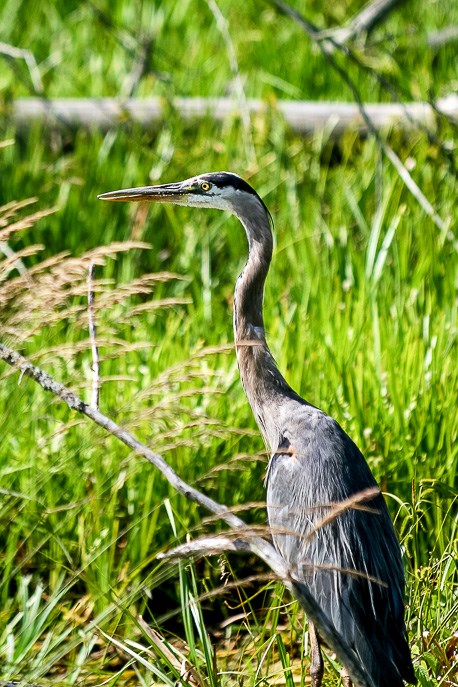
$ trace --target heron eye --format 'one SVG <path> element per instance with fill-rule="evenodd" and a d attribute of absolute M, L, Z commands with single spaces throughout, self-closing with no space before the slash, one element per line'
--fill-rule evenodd
<path fill-rule="evenodd" d="M 203 182 L 200 184 L 201 190 L 206 191 L 210 190 L 211 186 L 210 183 L 206 182 Z"/>

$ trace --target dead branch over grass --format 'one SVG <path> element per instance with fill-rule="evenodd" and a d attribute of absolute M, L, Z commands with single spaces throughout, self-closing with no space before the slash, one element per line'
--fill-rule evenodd
<path fill-rule="evenodd" d="M 362 35 L 367 35 L 391 13 L 398 5 L 402 4 L 405 0 L 374 0 L 363 7 L 359 13 L 355 15 L 347 25 L 319 32 L 317 39 L 322 40 L 329 40 L 331 37 L 335 43 L 342 45 Z M 330 49 L 335 49 L 331 42 Z"/>
<path fill-rule="evenodd" d="M 139 241 L 117 242 L 90 250 L 77 257 L 64 252 L 41 259 L 38 253 L 44 247 L 36 245 L 14 250 L 14 241 L 19 235 L 47 217 L 51 210 L 30 213 L 29 208 L 37 199 L 32 198 L 24 201 L 10 203 L 0 208 L 0 228 L 3 238 L 9 238 L 7 255 L 3 260 L 0 252 L 0 327 L 2 335 L 19 346 L 32 344 L 29 359 L 36 364 L 58 364 L 66 376 L 62 379 L 84 397 L 91 395 L 93 406 L 98 407 L 98 390 L 107 384 L 134 381 L 132 376 L 124 371 L 113 374 L 112 366 L 104 372 L 104 362 L 125 358 L 135 351 L 149 351 L 155 344 L 151 340 L 130 341 L 123 338 L 125 324 L 131 329 L 149 312 L 180 307 L 190 302 L 189 298 L 172 298 L 152 299 L 151 294 L 157 286 L 175 280 L 188 280 L 181 275 L 170 271 L 147 273 L 121 284 L 114 279 L 88 277 L 91 270 L 119 257 L 121 253 L 135 249 L 146 250 L 150 244 Z M 139 401 L 146 399 L 147 407 L 132 408 L 130 404 L 118 409 L 129 426 L 145 428 L 152 418 L 156 427 L 161 427 L 164 447 L 171 450 L 179 444 L 181 431 L 192 430 L 193 437 L 184 441 L 195 450 L 210 436 L 215 436 L 219 430 L 201 411 L 186 403 L 186 399 L 211 391 L 202 378 L 202 372 L 196 358 L 166 371 L 146 389 L 137 395 Z M 48 346 L 48 341 L 53 341 L 53 328 L 60 332 L 63 327 L 71 333 L 70 341 Z M 191 384 L 193 389 L 184 391 L 179 387 Z M 91 316 L 88 334 L 88 297 Z M 100 369 L 93 373 L 94 365 Z"/>
<path fill-rule="evenodd" d="M 86 404 L 68 388 L 62 385 L 41 369 L 33 365 L 17 352 L 0 343 L 0 358 L 13 367 L 23 376 L 27 376 L 39 384 L 42 388 L 58 397 L 72 409 L 84 415 L 122 442 L 136 454 L 142 456 L 155 466 L 178 492 L 217 515 L 234 529 L 244 531 L 247 526 L 224 505 L 215 501 L 182 480 L 163 458 L 141 442 L 133 435 L 96 409 Z M 258 536 L 235 539 L 240 550 L 249 550 L 261 558 L 297 599 L 309 618 L 314 624 L 321 636 L 336 654 L 338 660 L 346 667 L 353 682 L 356 687 L 374 687 L 373 681 L 361 668 L 358 660 L 353 651 L 343 639 L 323 612 L 303 582 L 297 578 L 271 544 Z"/>
<path fill-rule="evenodd" d="M 336 42 L 333 37 L 322 39 L 318 30 L 306 17 L 284 0 L 270 0 L 270 4 L 297 24 L 317 45 L 331 67 L 350 90 L 355 101 L 354 105 L 365 126 L 365 130 L 373 136 L 380 148 L 396 170 L 403 183 L 425 212 L 432 220 L 439 230 L 448 236 L 448 232 L 450 220 L 444 221 L 420 188 L 416 183 L 407 169 L 395 152 L 380 135 L 380 129 L 371 109 L 371 105 L 363 102 L 357 83 L 350 76 L 347 70 L 336 61 L 334 55 L 334 49 L 338 49 L 360 65 L 354 54 L 350 52 L 343 44 Z M 420 127 L 423 123 L 415 115 L 407 103 L 389 103 L 388 107 L 400 107 L 406 120 L 412 125 L 415 120 Z M 439 111 L 436 106 L 426 105 L 436 116 Z M 458 103 L 458 99 L 453 93 L 451 97 L 455 107 Z M 456 112 L 451 117 L 451 121 L 456 121 Z M 416 106 L 424 107 L 426 103 L 416 103 Z"/>
<path fill-rule="evenodd" d="M 40 94 L 44 94 L 44 88 L 39 68 L 34 55 L 30 50 L 11 45 L 4 42 L 0 42 L 0 53 L 9 59 L 24 60 L 28 70 L 32 87 L 35 93 Z"/>
<path fill-rule="evenodd" d="M 40 360 L 55 353 L 63 357 L 100 348 L 105 342 L 108 350 L 126 345 L 108 336 L 99 337 L 95 329 L 95 315 L 98 329 L 110 308 L 114 308 L 118 321 L 120 305 L 133 316 L 144 312 L 144 308 L 130 302 L 132 297 L 149 295 L 155 284 L 180 277 L 171 273 L 147 274 L 118 287 L 112 280 L 87 278 L 96 265 L 104 265 L 108 259 L 115 259 L 119 253 L 133 249 L 147 249 L 150 245 L 136 240 L 97 247 L 76 258 L 64 253 L 45 259 L 13 277 L 11 273 L 15 260 L 36 256 L 39 246 L 30 247 L 0 261 L 0 321 L 4 331 L 21 344 L 44 328 L 71 319 L 71 325 L 86 332 L 85 339 L 64 348 L 41 350 L 36 355 Z M 223 551 L 252 552 L 259 556 L 297 599 L 326 642 L 349 671 L 356 687 L 373 687 L 370 678 L 363 673 L 356 657 L 321 610 L 307 588 L 265 538 L 270 531 L 264 526 L 250 528 L 225 505 L 216 502 L 182 480 L 161 456 L 151 450 L 132 434 L 99 411 L 93 384 L 101 385 L 103 379 L 98 372 L 93 380 L 92 404 L 88 405 L 71 390 L 53 378 L 14 350 L 0 343 L 0 358 L 23 376 L 29 377 L 73 409 L 90 419 L 159 469 L 176 490 L 226 522 L 233 529 L 218 537 L 208 538 L 185 545 L 186 555 L 219 553 Z M 181 399 L 215 390 L 205 384 L 180 392 L 176 391 L 177 380 L 203 379 L 198 372 L 198 362 L 203 355 L 199 352 L 187 362 L 168 370 L 141 395 L 149 397 L 161 394 L 158 401 L 141 414 L 140 422 L 153 416 L 156 423 L 170 423 L 171 402 L 164 403 L 164 386 L 174 388 L 173 412 L 187 410 L 185 428 L 192 431 L 193 437 L 189 440 L 176 439 L 176 429 L 164 429 L 163 436 L 169 442 L 166 448 L 170 450 L 184 443 L 193 447 L 201 432 L 205 435 L 224 436 L 217 423 L 181 405 Z M 31 203 L 12 203 L 0 211 L 3 238 L 12 240 L 18 231 L 29 228 L 52 212 L 44 210 L 17 220 L 17 214 Z M 93 326 L 87 337 L 87 305 L 88 293 L 92 308 Z M 225 353 L 233 347 L 217 347 L 207 353 Z M 352 504 L 346 503 L 337 506 L 336 516 Z M 172 298 L 164 303 L 176 305 L 178 301 Z M 78 388 L 80 382 L 73 379 L 72 384 Z"/>

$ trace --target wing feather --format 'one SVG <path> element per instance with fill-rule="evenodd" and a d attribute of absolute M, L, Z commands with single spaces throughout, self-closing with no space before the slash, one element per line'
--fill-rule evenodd
<path fill-rule="evenodd" d="M 377 485 L 361 452 L 335 421 L 318 409 L 305 405 L 299 407 L 300 412 L 287 414 L 293 420 L 282 421 L 283 433 L 277 450 L 270 460 L 267 477 L 267 500 L 269 520 L 275 545 L 297 575 L 307 584 L 324 611 L 353 648 L 378 687 L 402 687 L 404 679 L 415 683 L 403 617 L 404 575 L 400 549 L 383 496 L 379 493 L 355 507 L 339 510 L 339 504 Z"/>

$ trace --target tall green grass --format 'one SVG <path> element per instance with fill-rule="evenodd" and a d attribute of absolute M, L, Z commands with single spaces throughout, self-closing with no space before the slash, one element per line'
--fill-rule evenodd
<path fill-rule="evenodd" d="M 14 249 L 42 242 L 44 259 L 66 249 L 74 256 L 111 241 L 146 240 L 152 248 L 121 253 L 97 269 L 97 280 L 109 280 L 95 301 L 146 273 L 168 272 L 182 277 L 155 282 L 148 293 L 115 301 L 109 296 L 97 314 L 102 360 L 101 409 L 164 455 L 183 477 L 223 503 L 235 505 L 264 501 L 263 474 L 268 460 L 239 382 L 232 342 L 231 306 L 234 281 L 246 257 L 246 242 L 238 222 L 212 211 L 100 204 L 95 197 L 99 192 L 161 180 L 177 180 L 201 171 L 228 169 L 242 173 L 258 190 L 274 215 L 276 248 L 266 290 L 265 317 L 270 347 L 291 385 L 338 420 L 361 447 L 384 491 L 405 551 L 408 586 L 407 621 L 421 685 L 453 685 L 453 634 L 458 610 L 456 564 L 457 391 L 456 183 L 442 150 L 422 133 L 387 132 L 387 138 L 448 226 L 442 233 L 427 217 L 372 140 L 361 140 L 351 131 L 336 143 L 324 132 L 305 140 L 290 134 L 274 110 L 247 130 L 235 119 L 220 127 L 209 121 L 184 125 L 173 112 L 159 130 L 145 133 L 127 123 L 105 135 L 87 131 L 51 133 L 36 127 L 24 135 L 5 119 L 0 134 L 17 142 L 0 150 L 0 204 L 36 195 L 39 209 L 57 205 L 59 210 L 10 241 Z M 203 513 L 175 493 L 153 469 L 25 380 L 3 370 L 0 385 L 0 663 L 0 677 L 96 684 L 111 676 L 115 684 L 174 683 L 192 673 L 194 684 L 231 685 L 281 681 L 305 685 L 304 618 L 277 583 L 260 580 L 234 587 L 229 583 L 266 572 L 254 559 L 225 558 L 172 567 L 155 559 L 160 550 L 219 526 L 202 523 Z M 6 3 L 0 12 L 5 40 L 34 49 L 48 96 L 118 94 L 126 87 L 139 39 L 148 30 L 156 34 L 150 74 L 141 79 L 137 93 L 222 94 L 233 77 L 221 51 L 221 34 L 206 3 L 114 3 L 100 7 L 115 24 L 109 27 L 89 3 Z M 346 95 L 340 83 L 296 29 L 266 5 L 246 2 L 240 10 L 222 2 L 248 95 L 335 98 Z M 25 354 L 90 400 L 91 375 L 83 293 L 77 296 L 69 295 L 65 305 L 83 308 L 79 317 L 63 311 L 54 324 L 44 317 L 34 336 L 20 344 Z M 452 10 L 440 1 L 393 16 L 385 29 L 393 32 L 389 68 L 417 94 L 448 91 L 453 81 L 449 47 L 435 53 L 412 48 L 410 28 L 421 10 L 425 33 L 451 21 Z M 0 85 L 15 96 L 30 93 L 27 72 L 18 64 L 1 72 Z M 340 22 L 340 8 L 323 3 L 309 8 L 316 23 Z M 366 74 L 359 82 L 365 98 L 385 97 Z M 265 509 L 252 507 L 245 515 L 250 522 L 265 523 Z M 330 657 L 331 684 L 338 684 L 338 668 Z M 2 329 L 4 341 L 19 346 L 10 330 Z M 450 141 L 454 131 L 444 125 L 440 139 Z M 160 305 L 132 314 L 133 306 Z M 392 64 L 405 59 L 403 76 Z M 19 36 L 18 13 L 27 18 Z M 11 314 L 0 313 L 3 328 Z M 218 589 L 216 601 L 204 595 Z"/>
<path fill-rule="evenodd" d="M 226 20 L 239 71 L 234 72 L 224 30 L 216 20 L 210 3 L 195 0 L 146 2 L 139 0 L 131 2 L 101 0 L 96 3 L 60 0 L 50 3 L 37 3 L 32 0 L 5 0 L 0 11 L 3 40 L 15 46 L 32 49 L 39 66 L 46 95 L 50 97 L 127 96 L 132 92 L 142 97 L 152 95 L 224 95 L 231 91 L 238 92 L 234 81 L 241 77 L 247 97 L 323 99 L 351 99 L 351 93 L 332 70 L 318 48 L 311 46 L 308 38 L 272 7 L 272 3 L 249 0 L 241 4 L 223 0 L 217 4 Z M 350 77 L 357 78 L 363 99 L 370 100 L 388 99 L 387 93 L 366 71 L 375 69 L 397 89 L 424 98 L 453 92 L 456 78 L 455 49 L 453 42 L 438 49 L 427 47 L 427 35 L 458 22 L 457 6 L 441 0 L 425 4 L 407 3 L 396 11 L 369 40 L 368 49 L 362 49 L 362 40 L 357 51 L 364 68 L 345 62 Z M 343 24 L 364 5 L 360 2 L 332 3 L 328 1 L 295 6 L 319 27 L 330 28 Z M 31 79 L 24 65 L 2 70 L 0 87 L 16 95 L 30 95 Z M 137 64 L 144 64 L 140 80 L 135 79 Z"/>
<path fill-rule="evenodd" d="M 373 192 L 379 155 L 374 144 L 354 142 L 346 160 L 322 166 L 322 157 L 338 155 L 351 143 L 304 142 L 285 135 L 277 151 L 269 138 L 259 142 L 260 164 L 253 180 L 275 215 L 277 248 L 266 291 L 266 320 L 271 348 L 291 384 L 310 400 L 334 415 L 362 447 L 377 478 L 381 481 L 404 543 L 413 598 L 423 602 L 418 589 L 439 574 L 444 593 L 431 585 L 426 617 L 412 612 L 412 628 L 435 632 L 443 643 L 450 637 L 453 603 L 456 465 L 456 305 L 454 299 L 455 246 L 422 213 L 389 167 L 383 166 L 380 198 Z M 72 153 L 74 175 L 79 164 L 86 182 L 72 185 L 63 210 L 37 224 L 28 240 L 43 240 L 50 254 L 67 244 L 78 252 L 103 240 L 128 239 L 137 231 L 154 246 L 150 251 L 132 251 L 100 271 L 99 276 L 125 281 L 145 271 L 167 270 L 187 276 L 158 285 L 152 298 L 187 298 L 188 304 L 147 312 L 131 326 L 122 320 L 128 305 L 116 305 L 99 314 L 99 334 L 144 347 L 123 354 L 117 346 L 103 350 L 101 407 L 167 457 L 183 476 L 223 502 L 234 504 L 264 500 L 262 481 L 266 458 L 240 385 L 233 352 L 205 353 L 205 349 L 232 341 L 230 309 L 233 279 L 242 265 L 246 249 L 241 227 L 221 215 L 181 209 L 152 210 L 145 219 L 137 208 L 96 205 L 95 193 L 141 181 L 148 177 L 144 143 L 130 146 L 131 137 L 118 133 L 105 183 L 96 183 L 100 161 L 87 157 L 87 149 L 103 149 L 103 141 L 81 135 Z M 178 538 L 188 531 L 199 533 L 201 512 L 172 493 L 160 476 L 94 429 L 79 421 L 28 382 L 9 377 L 1 385 L 5 408 L 1 447 L 2 483 L 2 519 L 5 524 L 2 588 L 5 627 L 15 636 L 19 625 L 9 626 L 21 607 L 15 591 L 26 583 L 32 599 L 42 583 L 57 603 L 44 604 L 44 623 L 61 626 L 50 663 L 38 660 L 37 676 L 67 649 L 68 631 L 75 647 L 64 659 L 73 665 L 82 650 L 76 629 L 57 617 L 83 602 L 84 637 L 95 631 L 93 621 L 120 640 L 137 636 L 130 609 L 165 618 L 183 596 L 172 573 L 154 562 L 155 554 L 174 539 L 162 502 L 169 497 L 177 514 Z M 64 358 L 45 356 L 41 362 L 46 369 L 89 394 L 91 374 L 88 352 Z M 70 322 L 43 329 L 24 349 L 30 355 L 58 342 L 82 341 L 85 331 Z M 19 146 L 4 151 L 13 184 L 16 170 L 27 167 L 31 191 L 43 169 L 52 185 L 53 163 L 29 165 L 34 139 L 23 151 Z M 445 180 L 434 195 L 444 214 L 452 213 L 453 185 Z M 20 648 L 11 655 L 11 676 L 31 665 L 29 652 L 23 660 Z M 119 152 L 128 149 L 139 177 L 131 178 L 123 171 Z M 274 665 L 277 650 L 285 668 L 282 640 L 267 641 Z M 182 135 L 209 141 L 209 124 Z M 185 177 L 185 167 L 177 161 L 163 178 Z M 228 167 L 211 157 L 199 169 Z M 206 571 L 209 587 L 218 582 L 214 565 Z M 411 147 L 421 168 L 422 141 Z M 259 623 L 257 603 L 248 623 Z M 263 523 L 266 514 L 257 509 L 252 517 Z M 45 628 L 35 620 L 36 642 Z M 179 627 L 177 615 L 165 627 Z M 234 562 L 237 578 L 245 571 Z M 242 132 L 232 131 L 234 146 Z"/>

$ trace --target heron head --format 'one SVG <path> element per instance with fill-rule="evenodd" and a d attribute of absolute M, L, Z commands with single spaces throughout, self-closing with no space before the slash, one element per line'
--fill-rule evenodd
<path fill-rule="evenodd" d="M 99 199 L 110 201 L 127 201 L 165 203 L 195 207 L 213 208 L 227 211 L 237 215 L 248 205 L 260 203 L 266 210 L 264 203 L 254 189 L 238 175 L 227 172 L 214 172 L 196 176 L 181 182 L 125 189 L 105 193 L 98 195 Z"/>

